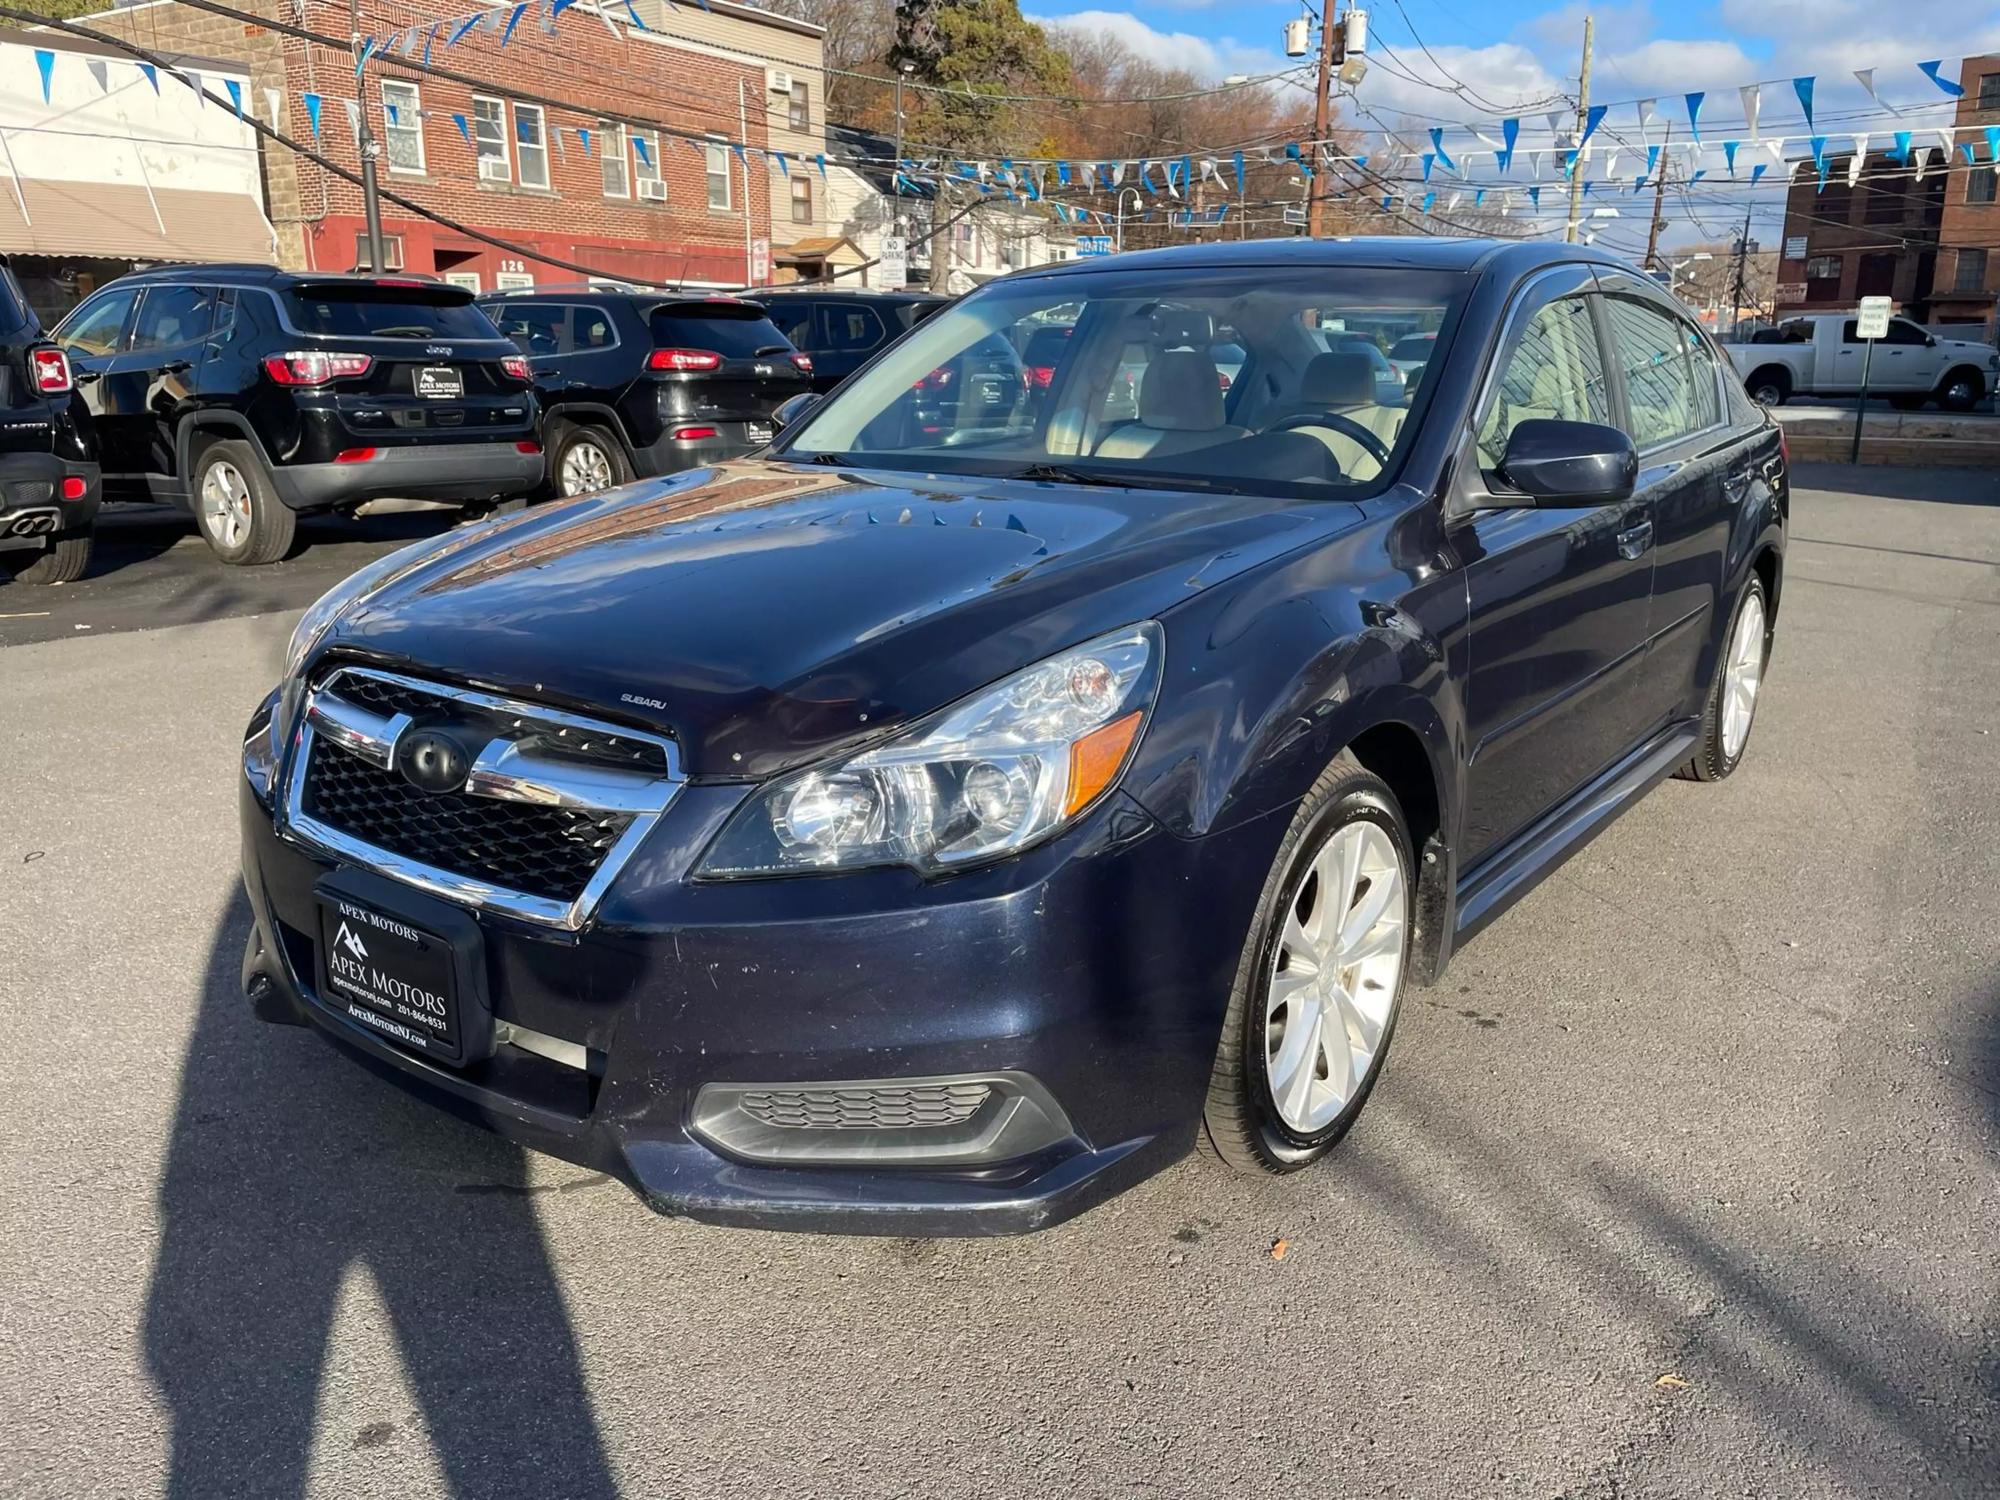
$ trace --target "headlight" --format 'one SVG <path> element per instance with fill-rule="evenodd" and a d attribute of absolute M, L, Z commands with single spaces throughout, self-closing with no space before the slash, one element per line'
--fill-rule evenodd
<path fill-rule="evenodd" d="M 1147 622 L 1083 644 L 1004 679 L 860 755 L 779 778 L 751 797 L 726 826 L 699 867 L 705 877 L 739 877 L 905 864 L 932 873 L 1012 854 L 1068 825 L 1115 783 L 1136 744 L 1152 706 L 1161 656 L 1158 625 Z"/>

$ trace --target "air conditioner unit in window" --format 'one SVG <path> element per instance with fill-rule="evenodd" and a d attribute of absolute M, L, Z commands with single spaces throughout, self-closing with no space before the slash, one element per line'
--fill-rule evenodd
<path fill-rule="evenodd" d="M 792 75 L 787 71 L 772 69 L 767 71 L 768 87 L 771 92 L 789 94 L 793 85 Z"/>
<path fill-rule="evenodd" d="M 667 185 L 663 180 L 641 178 L 637 184 L 638 196 L 643 199 L 665 202 L 668 195 Z"/>
<path fill-rule="evenodd" d="M 481 157 L 478 162 L 478 176 L 481 181 L 507 182 L 511 180 L 510 164 L 503 158 L 491 157 Z"/>

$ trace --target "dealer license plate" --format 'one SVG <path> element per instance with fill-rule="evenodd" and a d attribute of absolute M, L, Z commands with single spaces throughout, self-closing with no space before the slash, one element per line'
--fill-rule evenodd
<path fill-rule="evenodd" d="M 449 1063 L 462 1056 L 453 951 L 445 939 L 343 896 L 323 895 L 319 905 L 321 997 L 333 1008 L 389 1040 Z"/>
<path fill-rule="evenodd" d="M 768 423 L 751 421 L 746 423 L 747 440 L 754 444 L 762 444 L 770 442 L 773 437 L 773 426 Z"/>
<path fill-rule="evenodd" d="M 450 399 L 461 398 L 464 394 L 464 383 L 462 371 L 453 367 L 423 367 L 416 372 L 416 393 L 421 397 L 437 399 Z"/>

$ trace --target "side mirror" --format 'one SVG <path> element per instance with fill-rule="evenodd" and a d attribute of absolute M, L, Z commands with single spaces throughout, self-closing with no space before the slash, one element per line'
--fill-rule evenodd
<path fill-rule="evenodd" d="M 1638 472 L 1638 455 L 1630 438 L 1620 429 L 1600 424 L 1531 418 L 1513 428 L 1497 472 L 1520 495 L 1496 499 L 1496 504 L 1529 504 L 1554 508 L 1582 508 L 1614 503 L 1632 496 Z"/>
<path fill-rule="evenodd" d="M 1937 348 L 1939 341 L 1936 336 L 1927 334 L 1926 337 L 1926 347 L 1931 348 Z"/>
<path fill-rule="evenodd" d="M 795 395 L 780 403 L 771 414 L 775 431 L 781 431 L 794 423 L 822 399 L 819 393 L 806 392 Z"/>

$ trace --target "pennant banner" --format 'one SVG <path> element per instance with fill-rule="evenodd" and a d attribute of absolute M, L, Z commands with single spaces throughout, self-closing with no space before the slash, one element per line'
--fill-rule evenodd
<path fill-rule="evenodd" d="M 1965 90 L 1957 83 L 1940 75 L 1941 59 L 1917 63 L 1918 69 L 1950 98 L 1961 98 Z"/>

